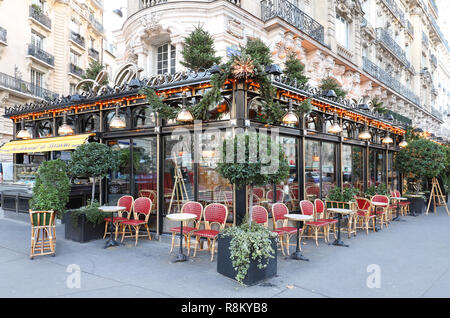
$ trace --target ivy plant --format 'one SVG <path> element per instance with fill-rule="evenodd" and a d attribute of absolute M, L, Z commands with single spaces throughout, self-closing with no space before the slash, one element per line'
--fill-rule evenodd
<path fill-rule="evenodd" d="M 263 226 L 255 223 L 249 224 L 245 223 L 239 226 L 225 228 L 221 235 L 232 237 L 230 245 L 231 258 L 233 266 L 236 271 L 236 279 L 242 286 L 252 259 L 258 262 L 258 268 L 262 269 L 267 267 L 270 258 L 274 258 L 275 251 L 272 247 L 273 240 L 277 238 L 276 234 Z"/>
<path fill-rule="evenodd" d="M 101 224 L 104 222 L 105 214 L 99 210 L 100 204 L 97 200 L 86 206 L 78 209 L 71 210 L 72 224 L 73 227 L 76 228 L 78 227 L 78 223 L 79 217 L 83 215 L 86 217 L 87 221 L 93 224 L 93 225 L 97 224 Z"/>

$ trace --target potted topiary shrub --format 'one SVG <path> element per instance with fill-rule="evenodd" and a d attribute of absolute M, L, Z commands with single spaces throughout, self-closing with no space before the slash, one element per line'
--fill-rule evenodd
<path fill-rule="evenodd" d="M 58 218 L 61 218 L 63 213 L 66 209 L 66 206 L 69 200 L 70 186 L 70 181 L 67 172 L 67 167 L 64 161 L 57 159 L 58 160 L 45 161 L 41 164 L 37 172 L 33 193 L 30 203 L 31 210 L 40 211 L 54 210 Z"/>
<path fill-rule="evenodd" d="M 69 163 L 69 170 L 72 175 L 88 177 L 92 178 L 92 192 L 89 206 L 81 207 L 80 209 L 70 210 L 65 213 L 65 238 L 80 242 L 86 242 L 93 239 L 100 239 L 103 235 L 104 226 L 99 225 L 103 222 L 104 215 L 102 216 L 98 210 L 99 203 L 95 199 L 95 181 L 107 176 L 110 171 L 118 170 L 119 164 L 119 156 L 118 152 L 113 150 L 104 144 L 96 143 L 90 143 L 79 146 L 72 154 L 71 160 Z"/>
<path fill-rule="evenodd" d="M 396 169 L 411 181 L 409 186 L 414 183 L 415 195 L 409 196 L 410 203 L 410 210 L 412 214 L 418 213 L 422 213 L 425 203 L 423 199 L 423 195 L 419 194 L 420 188 L 419 184 L 426 183 L 427 179 L 435 179 L 445 168 L 446 158 L 446 154 L 441 146 L 434 142 L 421 138 L 409 142 L 407 146 L 399 151 L 396 157 L 395 164 Z"/>
<path fill-rule="evenodd" d="M 226 229 L 218 237 L 218 247 L 217 268 L 218 272 L 228 277 L 236 279 L 240 284 L 253 285 L 259 281 L 276 275 L 276 252 L 277 236 L 263 226 L 252 223 L 252 210 L 253 200 L 249 200 L 250 204 L 248 216 L 248 221 L 236 227 Z M 268 184 L 277 184 L 286 179 L 289 173 L 289 165 L 282 147 L 265 134 L 252 133 L 237 135 L 233 138 L 224 139 L 220 160 L 217 167 L 218 173 L 239 189 L 249 185 L 251 199 L 253 194 L 253 187 Z"/>
<path fill-rule="evenodd" d="M 351 187 L 343 189 L 343 191 L 340 187 L 334 186 L 336 187 L 331 188 L 326 198 L 326 208 L 335 208 L 354 209 L 356 205 L 355 197 L 358 193 L 358 189 Z"/>

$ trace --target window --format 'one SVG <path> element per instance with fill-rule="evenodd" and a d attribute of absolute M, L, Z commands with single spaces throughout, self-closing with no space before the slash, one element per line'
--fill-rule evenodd
<path fill-rule="evenodd" d="M 95 39 L 91 37 L 90 38 L 90 48 L 95 49 Z"/>
<path fill-rule="evenodd" d="M 337 40 L 339 44 L 343 45 L 344 47 L 348 49 L 349 47 L 349 25 L 347 21 L 342 17 L 338 14 L 336 14 L 336 40 Z"/>
<path fill-rule="evenodd" d="M 70 63 L 76 66 L 79 66 L 80 59 L 80 55 L 74 52 L 75 51 L 70 51 Z"/>
<path fill-rule="evenodd" d="M 35 47 L 41 49 L 43 49 L 43 43 L 44 37 L 33 31 L 32 30 L 31 37 L 31 44 Z"/>
<path fill-rule="evenodd" d="M 40 72 L 33 69 L 31 69 L 31 82 L 33 86 L 42 87 L 43 87 L 43 78 L 44 74 Z"/>
<path fill-rule="evenodd" d="M 81 34 L 80 32 L 81 32 L 80 24 L 76 19 L 72 18 L 70 22 L 70 30 L 74 32 L 74 33 Z"/>
<path fill-rule="evenodd" d="M 159 47 L 158 46 L 157 59 L 157 74 L 175 73 L 175 69 L 176 53 L 175 46 L 167 44 L 166 44 Z"/>
<path fill-rule="evenodd" d="M 69 89 L 70 95 L 74 95 L 76 92 L 76 84 L 70 83 L 70 85 Z"/>

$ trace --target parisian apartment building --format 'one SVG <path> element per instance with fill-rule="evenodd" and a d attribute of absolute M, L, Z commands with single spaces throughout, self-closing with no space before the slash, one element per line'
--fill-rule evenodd
<path fill-rule="evenodd" d="M 86 70 L 92 61 L 98 61 L 110 69 L 115 67 L 114 47 L 105 38 L 103 23 L 104 0 L 24 0 L 16 1 L 0 0 L 0 115 L 4 113 L 6 107 L 28 103 L 35 101 L 45 101 L 46 99 L 74 94 L 77 83 L 82 80 Z M 0 144 L 12 140 L 12 121 L 0 116 Z M 0 155 L 0 161 L 11 161 L 11 156 Z M 43 127 L 42 133 L 48 130 Z"/>
<path fill-rule="evenodd" d="M 245 44 L 248 39 L 261 38 L 271 49 L 274 61 L 282 67 L 288 52 L 294 52 L 303 64 L 311 86 L 318 86 L 322 78 L 330 76 L 339 82 L 348 93 L 347 97 L 355 100 L 359 103 L 366 103 L 376 97 L 384 103 L 394 117 L 425 131 L 446 137 L 450 135 L 447 117 L 450 107 L 450 58 L 449 45 L 438 23 L 440 12 L 434 0 L 183 0 L 128 0 L 127 6 L 128 16 L 120 30 L 115 33 L 118 63 L 133 62 L 143 69 L 143 76 L 178 72 L 185 70 L 180 63 L 183 40 L 199 24 L 214 37 L 216 50 L 223 59 L 239 50 L 239 46 Z"/>

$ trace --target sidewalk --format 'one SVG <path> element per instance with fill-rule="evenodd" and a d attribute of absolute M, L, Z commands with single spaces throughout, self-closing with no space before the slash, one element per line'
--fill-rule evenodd
<path fill-rule="evenodd" d="M 104 240 L 82 244 L 64 240 L 64 225 L 57 225 L 57 257 L 43 256 L 29 260 L 30 226 L 26 223 L 0 217 L 0 297 L 238 297 L 450 297 L 450 218 L 441 206 L 436 214 L 423 215 L 416 217 L 403 217 L 407 222 L 392 222 L 389 228 L 376 233 L 370 232 L 368 236 L 360 230 L 357 237 L 349 239 L 344 234 L 343 238 L 350 248 L 330 246 L 321 242 L 318 248 L 310 238 L 302 247 L 304 255 L 309 258 L 309 262 L 286 259 L 279 252 L 278 263 L 278 276 L 259 285 L 245 288 L 216 272 L 216 259 L 212 264 L 207 252 L 199 252 L 196 258 L 184 263 L 171 263 L 173 256 L 169 254 L 170 245 L 164 241 L 151 241 L 141 238 L 136 248 L 132 240 L 127 241 L 126 245 L 104 250 Z M 71 273 L 66 271 L 69 264 L 77 264 L 81 270 L 81 288 L 67 288 L 66 281 Z M 371 263 L 380 266 L 381 288 L 368 288 L 366 282 L 371 273 L 366 270 Z"/>

